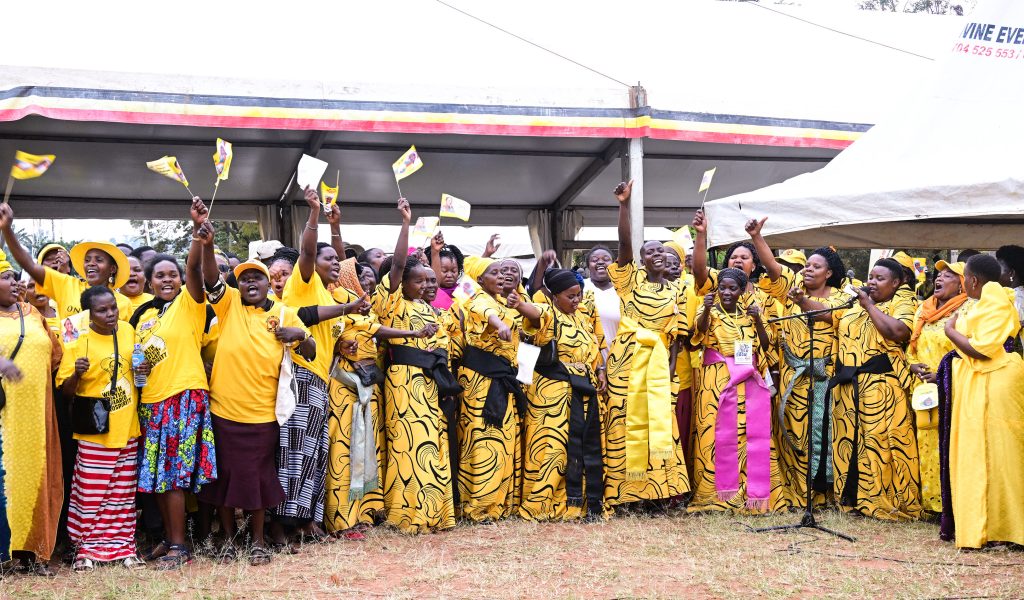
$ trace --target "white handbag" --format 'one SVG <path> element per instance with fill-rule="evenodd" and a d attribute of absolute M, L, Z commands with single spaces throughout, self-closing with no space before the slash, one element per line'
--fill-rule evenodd
<path fill-rule="evenodd" d="M 292 358 L 290 350 L 285 346 L 279 374 L 275 412 L 279 425 L 284 425 L 295 411 L 297 399 L 297 388 L 294 375 Z M 280 322 L 283 327 L 285 312 L 285 308 L 282 303 L 280 315 Z"/>

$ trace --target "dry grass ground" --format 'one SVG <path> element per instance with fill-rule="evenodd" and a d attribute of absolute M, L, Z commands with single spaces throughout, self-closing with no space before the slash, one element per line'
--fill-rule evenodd
<path fill-rule="evenodd" d="M 244 562 L 221 567 L 201 558 L 177 573 L 100 568 L 89 574 L 74 574 L 63 568 L 56 579 L 19 577 L 0 582 L 0 596 L 15 598 L 100 598 L 119 600 L 139 598 L 616 598 L 814 598 L 827 597 L 942 598 L 1024 598 L 1024 552 L 1001 548 L 963 553 L 937 539 L 936 527 L 927 523 L 894 524 L 826 512 L 819 519 L 823 525 L 857 536 L 853 544 L 815 532 L 754 534 L 747 527 L 792 523 L 796 514 L 757 518 L 722 515 L 618 518 L 598 524 L 533 524 L 514 519 L 491 525 L 463 526 L 443 534 L 409 537 L 381 528 L 369 533 L 367 542 L 337 542 L 307 547 L 297 556 L 279 556 L 267 567 L 247 567 Z"/>

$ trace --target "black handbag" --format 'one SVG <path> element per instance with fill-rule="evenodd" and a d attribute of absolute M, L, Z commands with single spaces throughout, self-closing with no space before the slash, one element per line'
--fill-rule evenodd
<path fill-rule="evenodd" d="M 367 362 L 363 364 L 353 363 L 353 370 L 364 387 L 371 387 L 383 383 L 386 378 L 383 372 L 376 363 Z"/>
<path fill-rule="evenodd" d="M 109 399 L 105 397 L 91 397 L 75 395 L 72 402 L 72 429 L 74 434 L 87 435 L 104 434 L 109 432 L 111 404 Z M 119 360 L 117 337 L 116 329 L 113 334 L 114 352 L 114 362 L 110 387 L 111 391 L 116 389 Z"/>
<path fill-rule="evenodd" d="M 20 326 L 20 334 L 15 347 L 9 358 L 10 361 L 14 361 L 23 343 L 25 335 L 25 325 L 24 316 L 20 304 L 16 304 L 19 316 Z M 6 392 L 1 383 L 0 385 L 0 411 L 6 406 Z"/>

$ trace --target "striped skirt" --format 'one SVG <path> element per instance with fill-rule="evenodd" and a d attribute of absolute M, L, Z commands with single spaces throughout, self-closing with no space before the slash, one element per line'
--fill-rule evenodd
<path fill-rule="evenodd" d="M 297 392 L 295 411 L 281 428 L 276 458 L 279 479 L 286 496 L 285 501 L 273 510 L 273 514 L 280 518 L 293 519 L 299 523 L 312 521 L 321 522 L 324 518 L 325 483 L 330 444 L 327 423 L 329 392 L 326 382 L 311 371 L 296 364 L 294 371 Z"/>
<path fill-rule="evenodd" d="M 139 438 L 132 438 L 124 448 L 107 448 L 91 442 L 79 441 L 68 514 L 68 531 L 70 539 L 76 547 L 76 558 L 86 558 L 101 562 L 120 560 L 137 554 L 135 538 L 136 523 L 135 490 L 136 492 Z"/>

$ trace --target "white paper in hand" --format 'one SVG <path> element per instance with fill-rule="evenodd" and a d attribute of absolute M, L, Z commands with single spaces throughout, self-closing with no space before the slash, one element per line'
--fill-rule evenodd
<path fill-rule="evenodd" d="M 309 187 L 316 190 L 329 163 L 303 153 L 297 168 L 297 182 L 300 189 L 303 190 Z"/>
<path fill-rule="evenodd" d="M 518 367 L 517 380 L 528 385 L 533 383 L 534 369 L 540 353 L 541 348 L 527 343 L 520 342 L 518 346 Z"/>

